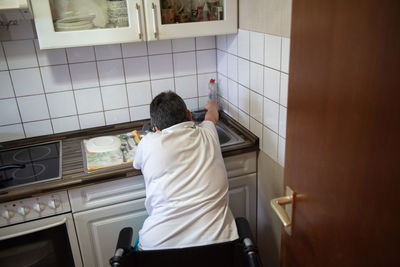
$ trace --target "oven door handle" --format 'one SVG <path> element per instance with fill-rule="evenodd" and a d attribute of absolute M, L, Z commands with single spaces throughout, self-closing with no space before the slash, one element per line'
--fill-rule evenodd
<path fill-rule="evenodd" d="M 9 239 L 21 236 L 32 233 L 44 230 L 58 226 L 66 223 L 67 219 L 65 216 L 62 220 L 59 221 L 51 224 L 44 225 L 40 227 L 35 228 L 20 232 L 11 234 L 10 235 L 2 236 L 0 237 L 0 241 Z"/>

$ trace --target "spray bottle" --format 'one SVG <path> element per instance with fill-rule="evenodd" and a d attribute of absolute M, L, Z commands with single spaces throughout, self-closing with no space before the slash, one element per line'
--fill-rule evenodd
<path fill-rule="evenodd" d="M 217 100 L 217 87 L 214 79 L 210 79 L 208 86 L 209 93 L 208 91 L 209 100 L 212 101 Z"/>

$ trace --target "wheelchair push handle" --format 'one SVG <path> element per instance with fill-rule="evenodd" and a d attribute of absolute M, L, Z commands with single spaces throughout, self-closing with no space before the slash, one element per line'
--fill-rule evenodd
<path fill-rule="evenodd" d="M 131 227 L 128 227 L 124 228 L 120 231 L 116 248 L 114 256 L 110 259 L 110 262 L 111 266 L 116 267 L 120 266 L 119 262 L 124 253 L 125 253 L 129 250 L 131 246 L 133 233 L 133 229 Z"/>

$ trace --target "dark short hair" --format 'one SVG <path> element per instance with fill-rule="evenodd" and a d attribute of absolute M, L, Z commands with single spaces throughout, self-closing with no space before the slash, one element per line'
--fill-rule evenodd
<path fill-rule="evenodd" d="M 150 110 L 151 122 L 153 126 L 157 126 L 161 130 L 170 127 L 176 124 L 190 120 L 187 108 L 185 103 L 182 98 L 175 93 L 171 91 L 166 91 L 168 92 L 163 92 L 156 96 L 152 101 L 150 105 Z"/>

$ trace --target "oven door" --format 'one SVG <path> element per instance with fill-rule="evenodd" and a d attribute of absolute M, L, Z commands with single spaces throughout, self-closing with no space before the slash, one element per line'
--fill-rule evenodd
<path fill-rule="evenodd" d="M 81 267 L 82 263 L 73 220 L 71 214 L 64 214 L 56 216 L 45 218 L 25 223 L 4 227 L 0 229 L 0 267 L 16 266 L 72 266 Z"/>

